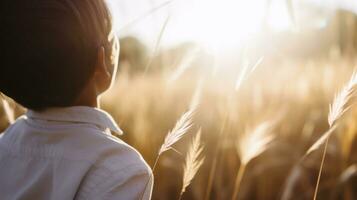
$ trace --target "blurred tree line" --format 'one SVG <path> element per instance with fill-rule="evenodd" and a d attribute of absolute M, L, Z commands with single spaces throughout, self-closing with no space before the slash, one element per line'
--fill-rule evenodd
<path fill-rule="evenodd" d="M 332 29 L 336 30 L 336 35 L 337 40 L 336 43 L 337 43 L 340 50 L 345 53 L 352 54 L 356 54 L 357 46 L 357 15 L 354 13 L 350 11 L 344 10 L 337 10 L 331 22 Z"/>
<path fill-rule="evenodd" d="M 119 63 L 122 69 L 127 71 L 130 75 L 139 74 L 145 72 L 155 72 L 174 71 L 183 65 L 188 65 L 184 68 L 191 68 L 191 70 L 196 71 L 202 68 L 212 67 L 212 58 L 210 54 L 193 42 L 187 42 L 161 50 L 155 54 L 138 38 L 132 36 L 128 36 L 120 39 L 121 50 L 120 55 L 120 59 Z M 190 56 L 192 57 L 188 62 L 187 58 Z"/>
<path fill-rule="evenodd" d="M 261 33 L 258 33 L 243 45 L 250 56 L 256 58 L 263 56 L 267 59 L 271 59 L 275 61 L 280 60 L 294 59 L 307 60 L 319 58 L 324 58 L 332 55 L 345 56 L 355 56 L 357 52 L 357 16 L 354 12 L 343 9 L 338 9 L 326 15 L 325 8 L 308 4 L 303 4 L 299 7 L 293 6 L 292 1 L 288 0 L 286 6 L 294 28 L 279 32 L 275 32 L 268 27 L 267 21 L 263 21 Z M 156 71 L 174 71 L 186 57 L 192 54 L 192 50 L 198 48 L 194 42 L 188 42 L 162 50 L 153 54 L 150 48 L 138 38 L 130 36 L 121 38 L 121 47 L 120 62 L 121 66 L 131 74 L 135 74 L 144 72 L 148 69 L 149 72 Z M 203 67 L 213 67 L 213 56 L 201 49 L 188 64 L 190 69 Z M 242 48 L 237 46 L 236 53 L 241 55 Z M 267 19 L 269 14 L 269 4 L 273 1 L 269 0 L 267 6 Z M 241 59 L 238 55 L 236 58 Z"/>

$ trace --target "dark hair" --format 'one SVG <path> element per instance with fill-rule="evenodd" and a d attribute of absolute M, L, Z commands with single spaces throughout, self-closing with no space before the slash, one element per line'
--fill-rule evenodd
<path fill-rule="evenodd" d="M 50 107 L 60 107 L 71 106 L 93 74 L 97 58 L 99 47 L 103 46 L 110 52 L 112 23 L 109 11 L 104 0 L 0 0 L 0 91 L 29 109 L 40 110 Z"/>

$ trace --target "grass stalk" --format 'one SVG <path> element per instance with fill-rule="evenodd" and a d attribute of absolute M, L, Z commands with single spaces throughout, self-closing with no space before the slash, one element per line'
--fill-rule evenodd
<path fill-rule="evenodd" d="M 147 73 L 153 62 L 155 57 L 159 51 L 162 39 L 166 29 L 169 21 L 170 19 L 170 14 L 169 14 L 166 19 L 160 31 L 159 35 L 155 44 L 155 47 L 151 57 L 150 58 L 146 66 L 145 67 L 145 73 Z"/>
<path fill-rule="evenodd" d="M 199 130 L 189 147 L 186 157 L 184 166 L 184 170 L 182 182 L 182 188 L 180 194 L 179 199 L 181 199 L 188 186 L 190 185 L 197 173 L 200 168 L 204 162 L 204 156 L 202 156 L 203 148 L 203 146 L 201 142 L 201 129 L 199 129 Z"/>
<path fill-rule="evenodd" d="M 246 164 L 242 163 L 241 164 L 238 171 L 235 182 L 233 196 L 232 195 L 232 200 L 237 200 L 240 188 L 243 178 L 246 168 Z"/>
<path fill-rule="evenodd" d="M 154 164 L 152 168 L 153 173 L 154 173 L 160 157 L 160 155 L 157 155 L 157 156 L 155 160 Z"/>
<path fill-rule="evenodd" d="M 217 145 L 216 146 L 214 154 L 214 156 L 212 164 L 209 175 L 207 187 L 205 194 L 205 200 L 209 200 L 210 198 L 213 182 L 216 172 L 218 160 L 218 158 L 220 154 L 222 140 L 219 140 Z M 219 133 L 219 137 L 220 139 L 225 130 L 228 118 L 228 112 L 225 112 L 223 119 L 223 122 Z"/>
<path fill-rule="evenodd" d="M 172 0 L 161 3 L 157 6 L 152 7 L 151 9 L 141 15 L 136 18 L 119 29 L 121 32 L 127 29 L 128 29 L 142 20 L 151 15 L 157 11 L 168 6 L 169 5 L 174 1 Z"/>
<path fill-rule="evenodd" d="M 321 178 L 322 174 L 322 172 L 324 164 L 327 151 L 327 149 L 329 141 L 329 136 L 326 140 L 324 147 L 324 149 L 321 162 L 319 170 L 319 172 L 315 188 L 313 200 L 316 200 L 317 198 L 318 191 Z"/>

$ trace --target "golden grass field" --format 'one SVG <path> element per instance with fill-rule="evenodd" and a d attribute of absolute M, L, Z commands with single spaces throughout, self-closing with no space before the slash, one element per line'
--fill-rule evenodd
<path fill-rule="evenodd" d="M 280 66 L 267 66 L 263 64 L 249 77 L 244 82 L 239 90 L 235 90 L 234 80 L 222 80 L 222 78 L 206 74 L 203 79 L 198 75 L 184 76 L 173 82 L 168 81 L 167 76 L 160 74 L 139 75 L 130 77 L 123 72 L 119 75 L 117 85 L 103 98 L 104 108 L 113 114 L 126 134 L 122 138 L 137 148 L 152 166 L 166 134 L 175 124 L 181 114 L 188 110 L 199 80 L 202 80 L 202 92 L 199 105 L 193 120 L 194 127 L 175 147 L 182 155 L 173 151 L 165 152 L 161 157 L 155 172 L 155 183 L 153 199 L 177 199 L 181 190 L 184 159 L 191 139 L 200 127 L 202 130 L 205 162 L 184 195 L 182 199 L 206 199 L 208 192 L 211 199 L 231 199 L 235 180 L 240 164 L 239 155 L 236 148 L 242 134 L 247 130 L 251 130 L 265 121 L 277 120 L 271 131 L 274 136 L 273 141 L 267 145 L 266 150 L 250 162 L 246 168 L 238 195 L 240 199 L 312 199 L 321 160 L 323 147 L 302 159 L 308 149 L 328 128 L 328 119 L 329 105 L 333 100 L 334 95 L 345 84 L 352 74 L 355 60 L 345 58 L 332 58 L 321 61 L 302 63 L 287 63 Z M 329 142 L 318 195 L 318 199 L 356 199 L 356 149 L 354 145 L 356 129 L 356 112 L 353 112 L 343 119 Z M 215 156 L 217 164 L 213 179 L 211 191 L 206 192 Z M 246 144 L 242 148 L 252 149 L 256 140 Z"/>
<path fill-rule="evenodd" d="M 200 128 L 202 129 L 202 139 L 204 163 L 181 198 L 191 200 L 212 199 L 221 200 L 232 199 L 237 174 L 243 162 L 245 169 L 241 176 L 240 188 L 237 192 L 238 199 L 261 199 L 265 200 L 282 199 L 313 199 L 316 182 L 323 153 L 323 147 L 304 157 L 310 146 L 329 128 L 328 119 L 329 106 L 332 102 L 334 96 L 352 75 L 355 63 L 354 59 L 341 57 L 332 57 L 321 60 L 305 62 L 294 61 L 273 65 L 263 62 L 250 76 L 246 77 L 237 91 L 235 87 L 235 81 L 209 73 L 185 73 L 176 80 L 171 81 L 166 73 L 153 73 L 130 75 L 123 68 L 119 73 L 118 79 L 115 85 L 102 99 L 102 107 L 113 115 L 125 133 L 121 138 L 138 149 L 149 164 L 153 166 L 161 145 L 164 141 L 165 135 L 174 127 L 176 122 L 192 105 L 193 98 L 199 104 L 193 114 L 192 127 L 174 147 L 178 152 L 171 150 L 162 153 L 154 172 L 155 180 L 153 200 L 170 200 L 179 199 L 181 189 L 185 157 L 192 139 Z M 329 142 L 318 192 L 317 199 L 357 199 L 357 161 L 355 139 L 357 128 L 357 113 L 353 107 L 340 121 Z M 2 112 L 1 129 L 7 128 L 6 115 Z M 258 135 L 249 139 L 258 126 Z M 261 126 L 265 122 L 269 122 L 271 126 L 267 127 Z M 211 190 L 206 189 L 211 182 Z M 269 138 L 263 135 L 268 134 Z"/>
<path fill-rule="evenodd" d="M 164 1 L 160 3 L 150 0 L 152 7 L 145 12 L 139 13 L 127 25 L 117 28 L 119 33 L 128 36 L 121 39 L 120 69 L 115 85 L 101 97 L 101 107 L 112 115 L 124 132 L 120 138 L 137 149 L 152 168 L 155 177 L 152 200 L 336 200 L 357 200 L 357 149 L 356 145 L 357 131 L 357 75 L 353 76 L 356 71 L 357 25 L 356 10 L 336 7 L 333 13 L 322 6 L 326 3 L 319 0 L 320 6 L 303 4 L 296 6 L 300 1 L 287 0 L 281 1 L 193 1 L 176 14 L 174 1 Z M 9 102 L 0 100 L 0 132 L 6 129 L 11 122 L 12 114 L 21 115 L 26 111 L 8 98 Z M 112 11 L 122 26 L 119 14 L 130 7 L 113 0 L 112 4 L 118 7 Z M 191 42 L 176 39 L 191 31 L 195 36 Z M 217 55 L 198 45 L 217 47 Z M 141 36 L 128 34 L 140 27 L 144 30 Z M 132 10 L 141 10 L 138 1 L 132 1 Z M 279 15 L 273 5 L 279 4 L 285 15 Z M 274 30 L 273 24 L 284 26 L 287 20 L 288 28 Z M 175 47 L 164 44 L 171 36 L 175 42 Z M 157 33 L 157 38 L 144 39 L 151 31 Z M 181 25 L 188 25 L 185 32 L 179 32 Z M 250 26 L 258 28 L 252 32 L 246 29 Z"/>

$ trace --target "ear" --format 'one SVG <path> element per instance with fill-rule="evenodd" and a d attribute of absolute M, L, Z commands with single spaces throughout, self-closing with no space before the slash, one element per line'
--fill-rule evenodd
<path fill-rule="evenodd" d="M 106 53 L 104 47 L 100 47 L 98 51 L 97 59 L 97 63 L 95 67 L 95 71 L 94 76 L 95 83 L 98 91 L 96 92 L 100 93 L 104 92 L 110 86 L 111 82 L 112 76 L 108 69 L 106 62 Z"/>
<path fill-rule="evenodd" d="M 106 61 L 106 54 L 105 49 L 102 45 L 102 47 L 100 47 L 98 51 L 97 60 L 96 73 L 103 73 L 101 74 L 107 76 L 107 78 L 111 78 L 111 75 L 108 69 Z"/>

